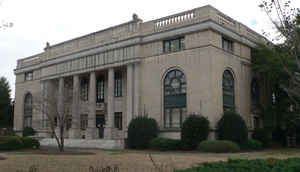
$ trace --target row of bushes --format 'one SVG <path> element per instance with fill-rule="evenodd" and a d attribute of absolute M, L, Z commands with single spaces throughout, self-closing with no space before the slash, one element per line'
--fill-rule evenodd
<path fill-rule="evenodd" d="M 181 129 L 181 140 L 177 140 L 164 138 L 157 138 L 158 134 L 158 126 L 155 120 L 147 117 L 138 117 L 132 120 L 129 126 L 128 131 L 128 144 L 129 148 L 142 149 L 149 148 L 159 150 L 193 150 L 198 149 L 202 151 L 219 152 L 235 152 L 240 150 L 240 148 L 248 150 L 257 150 L 262 148 L 262 143 L 258 140 L 248 140 L 248 130 L 246 124 L 240 115 L 235 112 L 227 111 L 217 123 L 217 135 L 218 141 L 206 141 L 208 137 L 210 128 L 209 127 L 209 120 L 203 116 L 195 115 L 190 115 L 184 122 Z"/>
<path fill-rule="evenodd" d="M 10 136 L 0 136 L 0 150 L 10 151 L 11 150 L 28 149 L 36 148 L 37 150 L 40 146 L 40 145 L 39 141 L 33 138 L 28 137 Z"/>
<path fill-rule="evenodd" d="M 248 160 L 232 160 L 230 159 L 226 162 L 222 162 L 204 163 L 200 165 L 197 167 L 195 167 L 188 169 L 176 171 L 177 172 L 251 172 L 298 172 L 300 168 L 300 158 L 292 158 L 283 160 L 274 159 L 270 159 L 262 160 L 264 159 Z"/>
<path fill-rule="evenodd" d="M 225 153 L 234 152 L 238 152 L 242 150 L 261 150 L 263 147 L 262 143 L 259 141 L 251 139 L 249 139 L 246 144 L 245 144 L 241 146 L 234 142 L 226 140 L 207 140 L 200 142 L 196 149 L 199 151 L 204 152 Z M 163 151 L 174 150 L 186 150 L 181 141 L 181 140 L 170 139 L 166 138 L 162 138 L 158 137 L 151 140 L 149 147 L 150 149 Z"/>

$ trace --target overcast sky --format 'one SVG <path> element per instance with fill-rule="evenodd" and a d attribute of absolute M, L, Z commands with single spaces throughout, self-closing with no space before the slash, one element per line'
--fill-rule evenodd
<path fill-rule="evenodd" d="M 260 0 L 172 0 L 118 0 L 46 0 L 0 0 L 0 22 L 5 21 L 13 22 L 13 27 L 5 30 L 0 30 L 0 76 L 5 76 L 9 80 L 12 90 L 12 95 L 14 98 L 15 77 L 13 71 L 15 69 L 17 59 L 27 57 L 42 52 L 47 42 L 53 45 L 60 42 L 103 29 L 126 22 L 132 19 L 132 14 L 136 13 L 144 22 L 199 7 L 209 4 L 256 31 L 262 34 L 262 30 L 268 30 L 272 29 L 269 21 L 264 13 L 258 7 Z M 295 6 L 300 7 L 300 0 L 295 0 Z"/>

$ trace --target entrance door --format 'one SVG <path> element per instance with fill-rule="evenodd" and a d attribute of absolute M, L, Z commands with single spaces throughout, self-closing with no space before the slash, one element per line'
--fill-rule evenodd
<path fill-rule="evenodd" d="M 100 115 L 96 115 L 96 127 L 98 128 L 99 132 L 99 138 L 103 138 L 104 136 L 104 132 L 105 118 L 104 114 Z"/>

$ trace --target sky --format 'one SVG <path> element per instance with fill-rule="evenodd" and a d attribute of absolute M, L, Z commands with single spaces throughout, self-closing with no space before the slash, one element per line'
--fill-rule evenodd
<path fill-rule="evenodd" d="M 13 70 L 16 68 L 17 60 L 23 58 L 42 52 L 48 42 L 52 45 L 61 42 L 80 36 L 116 25 L 132 20 L 132 14 L 135 13 L 145 22 L 151 20 L 156 19 L 199 7 L 209 4 L 238 21 L 246 25 L 259 33 L 273 29 L 265 13 L 258 7 L 260 0 L 188 0 L 184 1 L 180 0 L 146 0 L 148 1 L 139 0 L 75 0 L 0 0 L 0 22 L 13 22 L 13 27 L 5 29 L 0 29 L 0 77 L 3 76 L 8 79 L 12 90 L 12 97 L 14 97 L 15 87 L 15 78 Z M 300 0 L 294 0 L 295 6 L 300 7 Z"/>

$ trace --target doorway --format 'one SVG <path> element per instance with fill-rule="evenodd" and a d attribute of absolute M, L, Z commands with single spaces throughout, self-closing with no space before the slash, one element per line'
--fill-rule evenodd
<path fill-rule="evenodd" d="M 96 117 L 96 127 L 98 128 L 99 132 L 98 131 L 99 135 L 99 138 L 103 139 L 102 138 L 104 137 L 104 133 L 105 119 L 105 115 L 103 114 L 97 114 Z"/>

